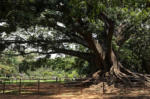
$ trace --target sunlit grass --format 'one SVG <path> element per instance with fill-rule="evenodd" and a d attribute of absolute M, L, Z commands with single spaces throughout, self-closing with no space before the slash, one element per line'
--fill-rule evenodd
<path fill-rule="evenodd" d="M 5 84 L 19 84 L 20 82 L 23 83 L 39 83 L 37 82 L 46 83 L 52 83 L 57 81 L 55 80 L 5 80 L 4 82 L 3 80 L 3 84 L 5 81 Z M 62 82 L 64 81 L 59 81 Z"/>

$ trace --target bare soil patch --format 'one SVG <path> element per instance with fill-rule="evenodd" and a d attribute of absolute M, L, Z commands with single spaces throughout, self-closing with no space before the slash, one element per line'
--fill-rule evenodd
<path fill-rule="evenodd" d="M 99 85 L 94 85 L 87 88 L 71 86 L 72 85 L 66 86 L 64 84 L 56 83 L 42 83 L 40 86 L 40 92 L 38 96 L 36 86 L 24 86 L 23 90 L 32 92 L 34 93 L 22 93 L 21 95 L 17 94 L 0 94 L 0 99 L 150 99 L 150 88 L 127 88 L 123 87 L 117 88 L 116 87 L 112 85 L 112 86 L 105 85 L 105 93 L 103 93 L 103 90 L 102 83 L 98 84 Z"/>

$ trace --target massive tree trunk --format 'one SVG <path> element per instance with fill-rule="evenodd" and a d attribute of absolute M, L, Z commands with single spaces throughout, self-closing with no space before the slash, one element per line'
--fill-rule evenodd
<path fill-rule="evenodd" d="M 133 85 L 132 82 L 140 82 L 141 84 L 145 84 L 145 82 L 149 82 L 150 81 L 149 77 L 150 79 L 149 75 L 144 75 L 132 72 L 124 67 L 122 65 L 118 60 L 113 50 L 112 49 L 112 39 L 114 31 L 114 24 L 112 20 L 108 18 L 107 17 L 105 14 L 101 14 L 101 16 L 104 21 L 106 25 L 107 30 L 104 39 L 105 45 L 104 43 L 102 47 L 100 43 L 92 37 L 92 33 L 80 33 L 84 39 L 88 44 L 90 49 L 91 49 L 94 54 L 95 55 L 94 60 L 96 67 L 97 68 L 99 68 L 99 71 L 97 71 L 93 74 L 93 78 L 89 79 L 90 81 L 95 79 L 100 78 L 105 75 L 106 76 L 108 76 L 104 78 L 110 78 L 106 80 L 109 82 L 120 82 L 124 84 Z M 149 85 L 149 83 L 146 83 L 146 85 Z"/>
<path fill-rule="evenodd" d="M 93 47 L 90 47 L 93 49 L 95 54 L 95 58 L 93 58 L 94 60 L 92 61 L 96 63 L 95 64 L 96 67 L 92 66 L 95 68 L 96 68 L 100 69 L 98 70 L 94 73 L 93 72 L 93 77 L 92 77 L 86 81 L 84 83 L 88 84 L 86 83 L 92 81 L 96 80 L 94 81 L 101 79 L 103 77 L 105 77 L 106 81 L 110 84 L 120 83 L 131 86 L 134 85 L 134 82 L 139 82 L 135 84 L 140 84 L 140 85 L 144 84 L 148 86 L 150 85 L 149 83 L 150 79 L 150 76 L 132 72 L 124 67 L 123 66 L 119 61 L 116 56 L 113 50 L 111 49 L 110 57 L 105 57 L 107 56 L 107 52 L 105 52 L 98 42 L 97 42 L 90 37 L 89 36 L 88 41 L 89 45 Z M 110 60 L 105 60 L 108 59 Z M 87 83 L 90 84 L 92 83 Z M 86 38 L 87 40 L 87 37 Z"/>

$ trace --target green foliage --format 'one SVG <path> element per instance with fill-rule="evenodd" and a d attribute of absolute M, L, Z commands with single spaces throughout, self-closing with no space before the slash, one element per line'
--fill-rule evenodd
<path fill-rule="evenodd" d="M 21 61 L 22 61 L 22 57 L 20 56 L 16 57 L 11 55 L 14 53 L 10 51 L 5 53 L 9 55 L 1 55 L 0 58 L 0 75 L 3 76 L 12 76 L 13 74 L 13 76 L 17 75 L 19 71 L 18 70 L 18 66 Z"/>
<path fill-rule="evenodd" d="M 39 49 L 46 53 L 49 51 L 58 51 L 58 48 L 63 49 L 69 49 L 74 50 L 69 47 L 70 41 L 68 45 L 63 42 L 55 43 L 62 39 L 71 40 L 79 36 L 76 42 L 84 40 L 78 32 L 79 31 L 83 33 L 91 33 L 94 39 L 95 39 L 101 43 L 104 47 L 107 41 L 106 38 L 108 25 L 107 24 L 106 19 L 100 16 L 103 12 L 110 19 L 114 21 L 115 31 L 112 43 L 113 44 L 113 48 L 118 55 L 117 55 L 123 64 L 128 68 L 134 71 L 141 72 L 143 67 L 141 67 L 143 59 L 148 61 L 150 56 L 149 54 L 150 48 L 150 43 L 149 25 L 150 21 L 149 20 L 150 10 L 149 6 L 150 2 L 149 0 L 68 0 L 45 0 L 48 2 L 44 2 L 44 0 L 23 0 L 19 3 L 15 3 L 10 0 L 6 2 L 2 2 L 0 8 L 0 19 L 7 23 L 0 26 L 0 33 L 5 32 L 8 34 L 14 34 L 13 31 L 15 31 L 19 28 L 24 28 L 23 32 L 19 30 L 19 34 L 29 32 L 30 35 L 28 35 L 26 40 L 30 41 L 29 45 L 25 46 L 34 48 Z M 32 75 L 32 73 L 39 76 L 52 75 L 51 72 L 58 76 L 66 75 L 66 71 L 71 77 L 77 73 L 82 74 L 90 73 L 89 72 L 91 68 L 88 63 L 84 60 L 69 57 L 52 59 L 40 58 L 35 61 L 32 56 L 29 55 L 29 57 L 26 57 L 21 63 L 17 61 L 18 59 L 8 56 L 10 57 L 1 56 L 1 64 L 8 65 L 13 67 L 20 72 L 27 73 L 28 75 Z M 85 42 L 77 44 L 75 50 L 83 52 L 87 52 L 92 53 L 92 50 L 89 48 L 83 47 L 83 43 L 87 43 L 86 40 Z M 127 40 L 124 45 L 119 45 L 117 41 L 123 37 Z M 0 42 L 0 51 L 2 51 L 6 48 L 9 43 L 3 44 L 5 43 Z M 118 28 L 123 24 L 127 24 L 126 28 L 121 31 L 121 33 L 118 33 Z M 22 44 L 16 44 L 15 47 L 20 48 Z M 58 22 L 62 23 L 64 25 L 59 27 Z M 19 37 L 14 40 L 20 40 L 25 41 Z M 48 43 L 38 42 L 43 40 L 47 41 Z M 118 40 L 117 36 L 121 34 L 122 34 Z M 48 35 L 49 31 L 51 31 L 51 35 Z M 0 40 L 4 39 L 1 35 Z M 42 28 L 46 26 L 48 28 Z"/>
<path fill-rule="evenodd" d="M 127 40 L 121 47 L 119 46 L 114 42 L 113 43 L 114 48 L 116 51 L 118 55 L 119 59 L 123 65 L 127 68 L 131 69 L 130 70 L 143 73 L 144 72 L 145 74 L 145 71 L 143 67 L 143 62 L 148 62 L 149 60 L 150 55 L 149 53 L 150 49 L 150 45 L 149 40 L 150 42 L 150 37 L 149 33 L 145 28 L 144 30 L 142 29 L 146 27 L 141 27 L 142 31 L 141 29 L 140 32 L 136 32 L 136 34 L 133 34 L 130 39 Z"/>
<path fill-rule="evenodd" d="M 31 68 L 27 68 L 26 73 L 29 76 L 35 76 L 44 78 L 47 77 L 45 78 L 56 77 L 77 77 L 79 76 L 79 72 L 78 69 L 80 68 L 74 67 L 74 64 L 76 64 L 74 58 L 72 58 L 68 56 L 64 58 L 57 57 L 59 58 L 51 59 L 39 59 L 36 61 L 31 63 L 33 64 L 31 66 L 35 69 L 33 70 L 29 69 Z M 42 60 L 43 60 L 45 61 L 40 61 Z M 40 62 L 40 63 L 39 65 L 39 60 Z M 40 65 L 42 66 L 37 66 Z"/>
<path fill-rule="evenodd" d="M 0 76 L 11 75 L 11 74 L 13 70 L 14 69 L 10 67 L 5 65 L 0 64 Z"/>

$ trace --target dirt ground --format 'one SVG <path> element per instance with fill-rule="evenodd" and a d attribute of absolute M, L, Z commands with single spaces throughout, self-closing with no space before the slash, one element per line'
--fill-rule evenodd
<path fill-rule="evenodd" d="M 40 85 L 39 96 L 37 93 L 37 88 L 36 86 L 24 87 L 21 89 L 27 92 L 25 93 L 22 92 L 21 95 L 17 94 L 0 94 L 0 99 L 150 99 L 150 88 L 119 88 L 115 88 L 112 86 L 105 86 L 105 89 L 102 88 L 101 84 L 97 85 L 94 85 L 88 88 L 77 87 L 69 86 L 64 86 L 64 84 L 54 83 L 45 83 Z M 31 93 L 27 93 L 28 91 L 33 92 Z M 100 87 L 97 87 L 98 86 Z"/>

